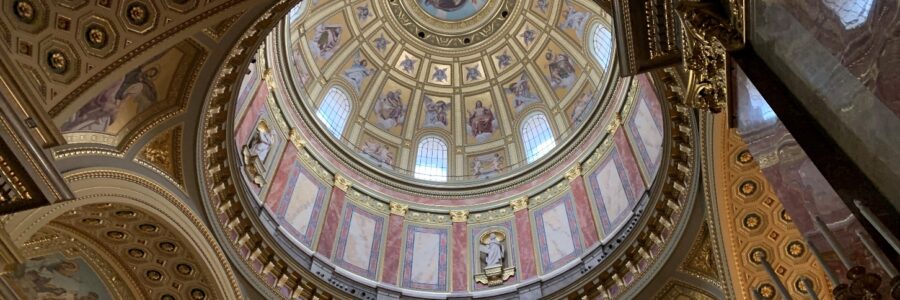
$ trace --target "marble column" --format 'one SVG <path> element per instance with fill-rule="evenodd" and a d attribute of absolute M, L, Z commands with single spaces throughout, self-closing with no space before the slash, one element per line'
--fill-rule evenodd
<path fill-rule="evenodd" d="M 598 232 L 593 213 L 587 193 L 580 166 L 576 166 L 565 174 L 570 182 L 571 191 L 573 195 L 577 213 L 577 217 L 579 221 L 579 227 L 586 247 L 591 247 L 600 241 Z"/>
<path fill-rule="evenodd" d="M 318 242 L 316 248 L 316 252 L 317 252 L 326 258 L 331 259 L 334 244 L 337 238 L 337 230 L 341 219 L 341 215 L 345 200 L 347 186 L 340 186 L 336 184 L 332 190 L 332 195 L 325 213 L 325 219 L 323 223 L 322 231 L 319 236 Z"/>
<path fill-rule="evenodd" d="M 469 246 L 467 236 L 467 219 L 468 213 L 464 211 L 460 211 L 456 213 L 451 212 L 452 222 L 452 239 L 453 243 L 452 250 L 452 292 L 468 291 L 468 262 L 466 254 Z"/>
<path fill-rule="evenodd" d="M 526 280 L 531 278 L 537 276 L 537 270 L 532 231 L 531 220 L 529 216 L 528 205 L 528 199 L 523 197 L 515 200 L 510 201 L 514 211 L 516 236 L 518 244 L 520 265 L 520 269 L 517 273 L 521 280 Z"/>
<path fill-rule="evenodd" d="M 403 229 L 403 223 L 405 215 L 409 207 L 399 203 L 390 203 L 391 213 L 389 217 L 388 232 L 386 240 L 385 252 L 381 277 L 382 282 L 393 285 L 398 285 L 400 260 L 401 260 Z"/>

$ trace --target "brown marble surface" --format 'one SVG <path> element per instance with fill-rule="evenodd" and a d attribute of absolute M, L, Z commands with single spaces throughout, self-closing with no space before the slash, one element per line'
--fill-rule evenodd
<path fill-rule="evenodd" d="M 895 0 L 758 0 L 748 14 L 749 23 L 748 36 L 754 50 L 790 89 L 802 104 L 880 190 L 884 196 L 890 199 L 896 208 L 900 208 L 900 169 L 900 146 L 900 88 L 900 4 Z"/>

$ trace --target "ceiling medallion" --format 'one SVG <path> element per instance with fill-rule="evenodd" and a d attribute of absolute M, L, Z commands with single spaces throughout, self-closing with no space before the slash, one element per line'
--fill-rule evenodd
<path fill-rule="evenodd" d="M 14 3 L 14 9 L 16 17 L 21 21 L 25 23 L 32 23 L 35 19 L 35 10 L 34 6 L 31 1 L 25 0 L 19 0 Z"/>
<path fill-rule="evenodd" d="M 782 209 L 780 213 L 780 216 L 781 220 L 787 223 L 791 223 L 792 221 L 792 219 L 785 209 Z"/>
<path fill-rule="evenodd" d="M 123 232 L 119 231 L 110 231 L 106 233 L 107 236 L 112 239 L 119 240 L 125 239 L 127 235 Z"/>
<path fill-rule="evenodd" d="M 751 230 L 756 230 L 754 229 L 760 228 L 759 227 L 761 223 L 761 219 L 759 215 L 754 213 L 751 213 L 744 217 L 743 222 L 742 222 L 744 227 Z"/>
<path fill-rule="evenodd" d="M 749 257 L 750 261 L 756 264 L 760 264 L 764 259 L 766 259 L 767 255 L 765 250 L 761 248 L 755 248 L 749 253 Z"/>
<path fill-rule="evenodd" d="M 177 248 L 177 247 L 174 243 L 168 242 L 162 242 L 158 244 L 158 247 L 162 250 L 166 252 L 175 252 Z"/>
<path fill-rule="evenodd" d="M 183 264 L 178 264 L 176 267 L 176 271 L 181 274 L 185 276 L 191 275 L 193 271 L 193 269 L 190 265 L 182 263 Z"/>
<path fill-rule="evenodd" d="M 91 47 L 99 49 L 105 47 L 107 44 L 108 39 L 108 35 L 105 29 L 99 26 L 93 25 L 94 26 L 89 26 L 85 34 L 85 38 L 88 43 Z"/>
<path fill-rule="evenodd" d="M 771 284 L 767 283 L 761 285 L 758 289 L 759 294 L 764 298 L 766 299 L 770 299 L 774 298 L 775 294 L 775 288 Z"/>
<path fill-rule="evenodd" d="M 146 277 L 152 281 L 158 281 L 162 280 L 163 276 L 161 272 L 154 270 L 150 270 L 146 272 Z"/>
<path fill-rule="evenodd" d="M 141 259 L 139 258 L 144 258 L 146 254 L 143 250 L 135 248 L 134 248 L 127 250 L 128 255 L 134 258 Z"/>
<path fill-rule="evenodd" d="M 747 150 L 744 150 L 739 153 L 737 157 L 737 161 L 742 164 L 746 164 L 752 162 L 753 158 L 752 154 Z"/>
<path fill-rule="evenodd" d="M 47 62 L 50 67 L 51 71 L 60 74 L 65 73 L 68 69 L 68 59 L 62 51 L 58 50 L 51 50 L 48 54 L 47 58 Z"/>
<path fill-rule="evenodd" d="M 739 191 L 742 195 L 747 196 L 751 195 L 755 192 L 757 188 L 757 184 L 755 182 L 748 180 L 749 181 L 744 181 L 740 186 Z"/>
<path fill-rule="evenodd" d="M 148 20 L 148 9 L 146 5 L 142 3 L 136 2 L 132 2 L 134 3 L 129 4 L 127 10 L 127 15 L 129 22 L 133 24 L 138 26 L 146 24 Z"/>
<path fill-rule="evenodd" d="M 803 294 L 807 294 L 808 292 L 806 284 L 803 283 L 804 279 L 806 279 L 805 277 L 801 277 L 794 281 L 794 286 L 797 291 Z M 810 286 L 813 283 L 809 282 Z"/>
<path fill-rule="evenodd" d="M 195 288 L 191 290 L 190 294 L 192 299 L 199 300 L 206 299 L 206 295 L 204 291 L 203 290 L 198 288 Z"/>
<path fill-rule="evenodd" d="M 168 294 L 164 295 L 159 299 L 164 300 L 173 300 L 177 299 L 173 296 Z"/>
<path fill-rule="evenodd" d="M 805 247 L 801 242 L 797 241 L 792 241 L 787 245 L 786 250 L 786 251 L 791 257 L 798 258 L 805 254 Z"/>
<path fill-rule="evenodd" d="M 508 0 L 486 1 L 479 5 L 474 2 L 465 1 L 455 4 L 438 0 L 408 1 L 390 0 L 387 6 L 397 23 L 411 35 L 428 44 L 439 47 L 456 48 L 478 44 L 494 35 L 507 21 L 516 7 L 518 0 Z"/>

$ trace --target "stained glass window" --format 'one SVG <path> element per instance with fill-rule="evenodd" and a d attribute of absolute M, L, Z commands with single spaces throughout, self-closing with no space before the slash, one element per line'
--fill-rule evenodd
<path fill-rule="evenodd" d="M 440 138 L 432 136 L 427 136 L 419 142 L 416 158 L 415 171 L 414 177 L 420 179 L 432 181 L 446 181 L 448 170 L 448 148 L 446 142 Z"/>
<path fill-rule="evenodd" d="M 523 121 L 521 129 L 521 134 L 524 146 L 526 161 L 529 163 L 533 162 L 550 152 L 556 145 L 554 137 L 547 118 L 543 113 L 536 113 L 528 117 Z"/>
<path fill-rule="evenodd" d="M 326 126 L 333 135 L 340 138 L 351 110 L 350 102 L 347 94 L 338 88 L 332 87 L 325 96 L 316 113 L 319 119 L 324 122 Z"/>

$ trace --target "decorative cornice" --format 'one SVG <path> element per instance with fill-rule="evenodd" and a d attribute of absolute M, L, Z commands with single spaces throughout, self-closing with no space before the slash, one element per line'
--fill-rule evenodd
<path fill-rule="evenodd" d="M 570 169 L 566 172 L 565 176 L 569 181 L 573 181 L 579 178 L 582 174 L 582 168 L 580 164 L 576 164 Z"/>

